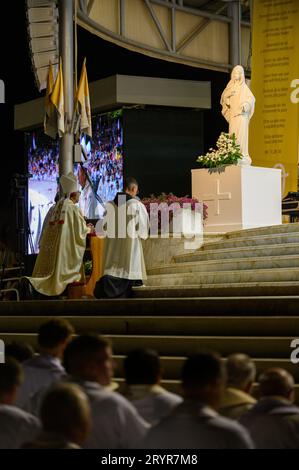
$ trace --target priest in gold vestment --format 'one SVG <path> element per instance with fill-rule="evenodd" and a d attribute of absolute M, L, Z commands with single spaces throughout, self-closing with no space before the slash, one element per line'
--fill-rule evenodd
<path fill-rule="evenodd" d="M 36 291 L 46 296 L 57 296 L 63 293 L 68 284 L 81 280 L 82 274 L 82 263 L 86 245 L 86 235 L 92 230 L 88 227 L 79 207 L 77 205 L 80 195 L 77 189 L 77 181 L 75 176 L 71 172 L 66 176 L 62 176 L 60 181 L 65 197 L 59 200 L 47 218 L 42 234 L 40 242 L 40 251 L 38 255 L 32 276 L 28 279 Z"/>

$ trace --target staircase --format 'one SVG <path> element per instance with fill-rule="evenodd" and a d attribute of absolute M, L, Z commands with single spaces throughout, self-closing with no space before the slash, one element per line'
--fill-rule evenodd
<path fill-rule="evenodd" d="M 133 348 L 142 346 L 156 349 L 161 357 L 164 370 L 164 385 L 171 390 L 179 390 L 180 369 L 185 357 L 201 349 L 215 349 L 225 357 L 232 352 L 243 352 L 252 356 L 259 372 L 269 367 L 282 367 L 291 372 L 299 383 L 299 364 L 292 364 L 290 359 L 292 339 L 299 338 L 299 223 L 249 230 L 227 234 L 220 241 L 208 243 L 194 253 L 176 256 L 171 264 L 153 269 L 149 273 L 147 287 L 135 288 L 135 299 L 117 300 L 58 300 L 48 301 L 0 302 L 0 338 L 7 343 L 11 341 L 27 341 L 35 346 L 38 326 L 52 316 L 59 316 L 69 319 L 76 329 L 76 333 L 93 332 L 106 335 L 112 339 L 117 366 L 116 377 L 120 383 L 123 379 L 123 358 Z M 299 404 L 299 385 L 295 388 Z"/>
<path fill-rule="evenodd" d="M 219 351 L 224 357 L 231 353 L 240 351 L 248 353 L 253 357 L 259 372 L 266 368 L 275 366 L 284 367 L 294 375 L 299 384 L 299 366 L 290 362 L 291 342 L 294 338 L 299 338 L 299 296 L 266 297 L 196 298 L 158 298 L 105 301 L 88 300 L 84 301 L 46 301 L 4 302 L 0 303 L 0 339 L 7 343 L 13 340 L 29 342 L 36 347 L 37 330 L 40 324 L 54 316 L 60 316 L 68 319 L 74 326 L 77 333 L 92 332 L 104 334 L 112 339 L 117 366 L 116 377 L 120 383 L 123 379 L 123 358 L 133 347 L 148 347 L 156 349 L 161 354 L 164 373 L 164 384 L 169 390 L 178 391 L 181 366 L 186 356 L 201 349 L 213 349 Z M 297 385 L 297 399 L 299 403 L 299 389 Z"/>
<path fill-rule="evenodd" d="M 171 265 L 158 266 L 148 271 L 148 279 L 145 287 L 134 290 L 137 297 L 174 296 L 227 296 L 236 295 L 240 296 L 257 295 L 299 295 L 299 224 L 295 223 L 228 233 L 219 241 L 206 243 L 198 250 L 192 253 L 175 256 Z"/>

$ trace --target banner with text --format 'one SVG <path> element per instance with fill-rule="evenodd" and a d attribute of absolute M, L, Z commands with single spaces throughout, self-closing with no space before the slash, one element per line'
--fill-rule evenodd
<path fill-rule="evenodd" d="M 256 106 L 255 113 L 251 121 L 250 132 L 250 153 L 254 165 L 259 166 L 282 168 L 282 193 L 284 197 L 290 191 L 298 191 L 298 163 L 299 93 L 299 0 L 253 0 L 253 43 L 251 88 L 256 98 Z"/>

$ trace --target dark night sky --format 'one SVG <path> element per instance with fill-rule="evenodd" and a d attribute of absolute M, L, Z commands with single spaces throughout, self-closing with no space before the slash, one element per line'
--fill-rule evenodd
<path fill-rule="evenodd" d="M 2 161 L 2 181 L 0 188 L 0 225 L 4 226 L 11 217 L 10 179 L 14 172 L 24 172 L 26 167 L 23 144 L 23 133 L 13 131 L 13 105 L 42 96 L 35 86 L 31 65 L 28 43 L 25 10 L 25 1 L 17 0 L 9 2 L 2 2 L 0 21 L 1 46 L 0 79 L 4 80 L 6 93 L 6 104 L 0 106 L 1 157 Z M 83 58 L 87 56 L 87 66 L 89 82 L 118 73 L 123 74 L 192 80 L 210 80 L 212 84 L 212 106 L 214 110 L 205 112 L 204 121 L 204 144 L 206 149 L 212 146 L 225 124 L 221 116 L 219 103 L 220 95 L 227 81 L 227 74 L 191 67 L 151 58 L 141 54 L 131 52 L 99 38 L 78 27 L 78 74 L 79 76 Z M 10 30 L 5 28 L 5 24 L 12 25 Z"/>

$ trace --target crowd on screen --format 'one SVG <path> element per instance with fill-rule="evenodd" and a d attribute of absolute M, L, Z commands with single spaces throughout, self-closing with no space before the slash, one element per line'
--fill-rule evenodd
<path fill-rule="evenodd" d="M 120 119 L 110 120 L 104 115 L 94 119 L 92 144 L 89 142 L 83 144 L 86 145 L 87 161 L 85 165 L 98 196 L 105 202 L 114 199 L 117 192 L 122 190 L 123 182 L 123 134 Z M 57 181 L 59 176 L 58 163 L 59 148 L 56 142 L 43 144 L 41 140 L 33 133 L 30 145 L 28 151 L 28 171 L 32 176 L 32 181 Z"/>

